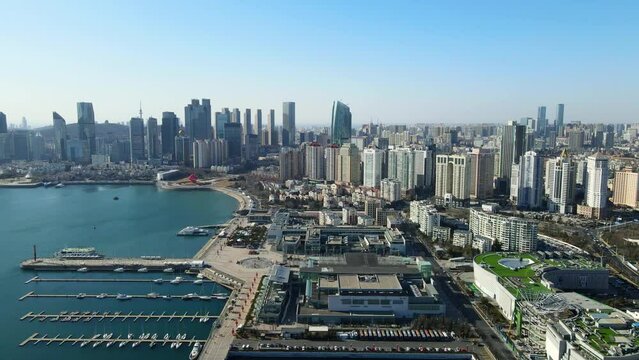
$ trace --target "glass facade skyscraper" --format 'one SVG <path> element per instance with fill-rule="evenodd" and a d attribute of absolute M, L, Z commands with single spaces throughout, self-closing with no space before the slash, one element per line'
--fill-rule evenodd
<path fill-rule="evenodd" d="M 96 154 L 95 124 L 95 118 L 92 103 L 84 102 L 79 102 L 77 105 L 79 141 L 85 143 L 88 151 L 88 157 L 90 160 L 90 155 Z"/>
<path fill-rule="evenodd" d="M 350 109 L 348 106 L 339 101 L 334 101 L 333 104 L 332 114 L 331 131 L 331 142 L 339 145 L 350 141 L 352 126 L 351 122 L 352 120 Z"/>
<path fill-rule="evenodd" d="M 282 138 L 282 146 L 291 146 L 295 144 L 296 125 L 295 124 L 295 102 L 283 102 L 283 115 Z"/>
<path fill-rule="evenodd" d="M 175 113 L 171 112 L 163 112 L 162 117 L 161 133 L 162 155 L 166 157 L 174 158 L 175 150 L 175 139 L 178 134 L 179 128 L 179 120 Z"/>
<path fill-rule="evenodd" d="M 199 100 L 193 99 L 190 104 L 185 107 L 185 125 L 186 135 L 192 140 L 200 140 L 211 139 L 212 135 L 211 126 L 211 106 L 210 99 L 202 99 L 201 104 Z"/>

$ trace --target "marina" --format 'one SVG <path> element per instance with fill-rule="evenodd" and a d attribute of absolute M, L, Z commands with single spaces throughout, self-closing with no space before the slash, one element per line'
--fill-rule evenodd
<path fill-rule="evenodd" d="M 170 283 L 176 279 L 162 279 L 164 278 L 150 279 L 122 278 L 123 279 L 113 278 L 109 279 L 93 278 L 40 278 L 39 276 L 35 276 L 24 283 L 27 284 L 34 282 L 99 282 L 106 283 L 111 282 L 122 283 L 120 282 L 141 283 L 150 283 L 150 282 L 158 284 L 165 283 Z M 216 282 L 211 280 L 205 279 L 182 279 L 180 282 L 181 283 L 201 284 L 214 283 Z"/>
<path fill-rule="evenodd" d="M 78 271 L 82 272 L 97 271 L 114 271 L 121 268 L 123 273 L 125 271 L 134 272 L 163 272 L 167 269 L 178 272 L 196 268 L 200 268 L 203 266 L 202 262 L 193 261 L 187 258 L 177 259 L 158 259 L 145 257 L 147 258 L 113 258 L 91 259 L 40 258 L 24 260 L 20 265 L 23 270 L 46 271 Z"/>
<path fill-rule="evenodd" d="M 194 313 L 196 314 L 188 314 L 186 311 L 183 315 L 176 312 L 168 315 L 165 311 L 158 315 L 153 312 L 146 314 L 142 312 L 135 314 L 131 312 L 126 314 L 119 312 L 110 313 L 108 312 L 101 313 L 97 312 L 61 312 L 57 314 L 47 314 L 43 312 L 38 313 L 30 312 L 20 318 L 21 321 L 33 321 L 37 320 L 41 322 L 46 321 L 75 322 L 82 321 L 87 322 L 95 320 L 99 322 L 106 320 L 111 321 L 119 320 L 123 322 L 129 320 L 135 322 L 139 320 L 147 321 L 152 320 L 160 321 L 161 320 L 171 321 L 175 320 L 180 322 L 184 320 L 203 322 L 207 322 L 218 318 L 218 316 L 213 316 L 208 313 L 204 314 Z"/>
<path fill-rule="evenodd" d="M 196 293 L 192 293 L 180 295 L 140 294 L 133 295 L 117 294 L 108 294 L 104 293 L 96 294 L 88 294 L 84 293 L 72 294 L 38 294 L 33 291 L 31 291 L 20 297 L 18 300 L 22 301 L 28 298 L 75 298 L 82 299 L 86 298 L 107 299 L 116 299 L 120 300 L 137 299 L 170 300 L 168 299 L 197 300 L 227 300 L 229 296 L 227 295 L 199 295 Z"/>
<path fill-rule="evenodd" d="M 35 345 L 42 343 L 48 345 L 55 343 L 59 345 L 66 344 L 75 345 L 79 343 L 82 347 L 88 345 L 95 347 L 101 344 L 116 343 L 118 344 L 117 348 L 121 348 L 120 343 L 124 346 L 131 344 L 133 348 L 140 344 L 154 345 L 163 346 L 170 345 L 173 350 L 177 344 L 184 345 L 193 345 L 197 343 L 203 344 L 207 339 L 195 339 L 194 337 L 190 339 L 153 338 L 149 337 L 145 338 L 125 337 L 118 336 L 117 338 L 110 337 L 106 338 L 101 334 L 94 335 L 93 337 L 87 337 L 81 336 L 76 338 L 70 335 L 65 337 L 58 334 L 53 337 L 48 337 L 48 333 L 40 337 L 38 333 L 34 333 L 19 344 L 22 347 L 30 344 Z"/>

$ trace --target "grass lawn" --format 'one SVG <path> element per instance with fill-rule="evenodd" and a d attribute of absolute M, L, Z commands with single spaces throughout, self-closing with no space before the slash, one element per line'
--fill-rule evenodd
<path fill-rule="evenodd" d="M 501 277 L 532 277 L 535 275 L 535 271 L 531 267 L 532 265 L 522 269 L 516 270 L 512 270 L 498 263 L 499 260 L 506 258 L 523 258 L 530 259 L 536 262 L 538 261 L 532 254 L 514 254 L 510 256 L 498 253 L 488 253 L 490 254 L 480 255 L 475 258 L 476 263 L 486 263 L 494 273 Z"/>

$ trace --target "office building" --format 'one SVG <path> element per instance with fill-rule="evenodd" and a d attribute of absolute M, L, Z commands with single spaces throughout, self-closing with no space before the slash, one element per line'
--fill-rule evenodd
<path fill-rule="evenodd" d="M 161 153 L 159 131 L 157 122 L 157 118 L 149 117 L 147 121 L 146 134 L 147 156 L 149 160 L 161 158 Z"/>
<path fill-rule="evenodd" d="M 576 168 L 574 163 L 571 158 L 567 156 L 565 150 L 561 156 L 550 160 L 546 164 L 546 186 L 548 198 L 548 211 L 553 212 L 557 212 L 561 214 L 573 214 L 575 210 L 576 172 Z"/>
<path fill-rule="evenodd" d="M 401 188 L 403 193 L 413 190 L 415 187 L 415 162 L 416 155 L 414 150 L 410 148 L 401 147 L 395 148 L 388 151 L 388 178 L 398 180 L 401 184 Z"/>
<path fill-rule="evenodd" d="M 528 252 L 536 251 L 538 239 L 537 230 L 538 226 L 536 222 L 527 219 L 515 217 L 508 217 L 498 214 L 488 213 L 476 208 L 470 208 L 469 229 L 473 237 L 481 236 L 490 239 L 493 243 L 499 242 L 503 251 Z"/>
<path fill-rule="evenodd" d="M 424 188 L 428 194 L 434 191 L 435 177 L 435 145 L 429 145 L 424 148 L 414 150 L 415 155 L 414 158 L 414 174 L 415 178 L 414 182 L 415 188 Z M 387 171 L 384 175 L 388 176 Z"/>
<path fill-rule="evenodd" d="M 493 152 L 487 149 L 479 148 L 473 148 L 470 153 L 471 170 L 471 174 L 470 197 L 476 199 L 486 199 L 493 196 L 493 182 L 495 157 Z"/>
<path fill-rule="evenodd" d="M 384 179 L 379 183 L 381 183 L 380 188 L 380 197 L 389 202 L 393 202 L 401 200 L 402 196 L 401 188 L 401 184 L 398 180 L 394 179 Z"/>
<path fill-rule="evenodd" d="M 569 150 L 574 153 L 580 153 L 583 151 L 584 145 L 584 134 L 583 130 L 577 129 L 568 132 L 569 144 Z"/>
<path fill-rule="evenodd" d="M 367 148 L 362 151 L 363 173 L 363 187 L 378 188 L 380 187 L 382 168 L 383 155 L 384 155 L 382 151 L 375 148 Z"/>
<path fill-rule="evenodd" d="M 227 143 L 228 149 L 228 159 L 241 159 L 242 155 L 242 128 L 240 123 L 234 122 L 224 123 L 224 133 L 225 139 Z"/>
<path fill-rule="evenodd" d="M 210 99 L 202 99 L 201 102 L 196 99 L 192 99 L 191 104 L 185 105 L 185 130 L 186 134 L 192 141 L 209 139 L 212 137 L 211 110 L 211 106 Z"/>
<path fill-rule="evenodd" d="M 341 183 L 355 185 L 361 185 L 360 166 L 361 160 L 359 150 L 354 144 L 346 143 L 341 146 L 337 160 L 336 181 Z"/>
<path fill-rule="evenodd" d="M 302 154 L 300 150 L 296 148 L 288 147 L 282 147 L 280 151 L 279 159 L 280 171 L 280 180 L 283 182 L 287 180 L 294 179 L 299 179 L 303 174 L 303 165 Z"/>
<path fill-rule="evenodd" d="M 92 103 L 84 102 L 77 103 L 78 127 L 78 137 L 81 143 L 83 143 L 86 147 L 84 155 L 84 161 L 87 162 L 90 160 L 90 155 L 96 154 L 95 124 L 95 118 Z"/>
<path fill-rule="evenodd" d="M 239 109 L 234 107 L 230 115 L 231 117 L 231 122 L 241 124 L 241 114 Z"/>
<path fill-rule="evenodd" d="M 263 134 L 262 123 L 262 111 L 261 109 L 257 109 L 255 115 L 255 121 L 253 125 L 254 125 L 253 134 L 257 135 L 258 141 L 260 145 L 265 145 L 267 144 L 263 142 L 263 137 L 262 132 Z"/>
<path fill-rule="evenodd" d="M 330 144 L 324 149 L 325 163 L 326 168 L 325 175 L 326 180 L 331 181 L 336 181 L 337 177 L 337 169 L 338 159 L 340 147 L 334 144 Z"/>
<path fill-rule="evenodd" d="M 511 180 L 511 185 L 510 198 L 512 202 L 517 208 L 524 209 L 540 209 L 543 195 L 542 191 L 542 165 L 541 158 L 533 151 L 527 151 L 521 158 L 519 164 L 513 164 Z"/>
<path fill-rule="evenodd" d="M 251 109 L 245 109 L 243 122 L 242 129 L 242 143 L 245 144 L 247 143 L 249 134 L 252 134 L 251 113 Z"/>
<path fill-rule="evenodd" d="M 175 159 L 175 139 L 178 134 L 179 128 L 179 120 L 176 115 L 172 112 L 162 112 L 161 136 L 162 156 L 171 160 Z"/>
<path fill-rule="evenodd" d="M 331 134 L 331 142 L 340 146 L 346 142 L 349 142 L 351 137 L 352 125 L 351 123 L 352 119 L 350 108 L 346 105 L 339 101 L 334 101 L 332 111 Z"/>
<path fill-rule="evenodd" d="M 445 205 L 452 205 L 459 206 L 465 204 L 470 198 L 471 172 L 471 163 L 469 155 L 436 155 L 436 180 L 435 195 L 438 199 L 438 203 Z"/>
<path fill-rule="evenodd" d="M 268 114 L 267 117 L 267 124 L 268 140 L 268 144 L 266 145 L 274 146 L 278 145 L 278 137 L 277 130 L 275 124 L 275 113 L 274 109 L 270 109 Z"/>
<path fill-rule="evenodd" d="M 547 127 L 546 108 L 546 106 L 539 106 L 538 108 L 538 112 L 536 122 L 536 132 L 542 136 L 545 136 Z"/>
<path fill-rule="evenodd" d="M 178 135 L 175 138 L 175 153 L 173 158 L 176 163 L 188 166 L 192 165 L 191 156 L 192 148 L 192 144 L 191 139 L 187 136 L 185 136 L 183 131 L 179 131 Z"/>
<path fill-rule="evenodd" d="M 0 112 L 0 134 L 7 133 L 8 131 L 7 121 L 6 116 L 7 115 L 2 112 Z"/>
<path fill-rule="evenodd" d="M 319 143 L 315 142 L 309 144 L 305 146 L 306 164 L 306 171 L 305 175 L 311 180 L 323 180 L 325 177 L 325 173 L 326 169 L 324 149 Z"/>
<path fill-rule="evenodd" d="M 144 126 L 144 122 L 142 118 L 134 118 L 136 117 L 130 119 L 129 126 L 129 133 L 130 147 L 131 163 L 145 159 L 145 149 Z"/>
<path fill-rule="evenodd" d="M 557 107 L 557 112 L 555 122 L 555 128 L 559 135 L 560 134 L 562 133 L 561 129 L 563 128 L 564 124 L 564 104 L 558 104 Z"/>
<path fill-rule="evenodd" d="M 587 182 L 585 188 L 586 205 L 591 209 L 592 213 L 591 217 L 600 218 L 605 215 L 605 211 L 607 207 L 608 193 L 607 185 L 609 174 L 608 159 L 599 153 L 597 153 L 587 158 Z"/>
<path fill-rule="evenodd" d="M 227 110 L 229 109 L 224 108 L 221 112 L 216 112 L 215 115 L 215 138 L 218 139 L 223 139 L 225 138 L 224 129 L 224 125 L 231 122 L 230 119 L 231 113 Z"/>
<path fill-rule="evenodd" d="M 629 167 L 615 173 L 613 198 L 612 202 L 617 206 L 625 206 L 633 208 L 638 208 L 639 192 L 639 173 L 633 171 Z"/>
<path fill-rule="evenodd" d="M 53 112 L 54 143 L 54 157 L 56 160 L 63 161 L 67 159 L 67 143 L 68 139 L 65 119 L 56 112 Z"/>
<path fill-rule="evenodd" d="M 295 137 L 296 133 L 295 116 L 295 102 L 283 102 L 283 111 L 282 140 L 282 146 L 292 146 L 296 144 Z"/>
<path fill-rule="evenodd" d="M 521 156 L 524 152 L 525 146 L 526 125 L 518 125 L 516 121 L 511 121 L 503 128 L 500 152 L 500 177 L 505 179 L 508 184 L 506 186 L 508 189 L 512 168 L 512 164 L 518 164 Z"/>

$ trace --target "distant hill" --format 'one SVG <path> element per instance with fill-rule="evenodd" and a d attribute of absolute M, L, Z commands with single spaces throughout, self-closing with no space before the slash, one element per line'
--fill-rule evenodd
<path fill-rule="evenodd" d="M 128 126 L 119 124 L 109 123 L 96 123 L 96 137 L 107 138 L 127 138 L 129 134 Z M 40 132 L 44 138 L 53 138 L 54 134 L 53 125 L 34 129 L 34 131 Z M 67 133 L 70 138 L 78 138 L 78 123 L 72 123 L 67 125 Z"/>

